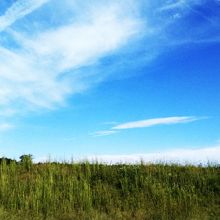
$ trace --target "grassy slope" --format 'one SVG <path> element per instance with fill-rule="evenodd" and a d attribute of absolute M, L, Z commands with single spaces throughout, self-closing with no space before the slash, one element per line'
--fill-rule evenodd
<path fill-rule="evenodd" d="M 160 164 L 156 165 L 114 165 L 90 164 L 86 163 L 82 164 L 60 164 L 50 163 L 37 165 L 12 163 L 9 166 L 4 163 L 0 164 L 0 219 L 57 219 L 61 220 L 76 219 L 156 219 L 220 219 L 220 166 L 199 167 L 189 166 L 167 165 Z"/>

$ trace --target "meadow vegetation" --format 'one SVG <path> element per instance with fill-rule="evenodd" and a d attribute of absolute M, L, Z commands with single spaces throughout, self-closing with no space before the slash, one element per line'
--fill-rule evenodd
<path fill-rule="evenodd" d="M 142 163 L 135 165 L 129 165 L 123 164 L 111 165 L 85 162 L 81 163 L 58 163 L 52 162 L 33 164 L 30 157 L 23 157 L 19 163 L 13 160 L 9 161 L 5 159 L 0 160 L 0 219 L 8 219 L 12 220 L 27 219 L 63 220 L 82 219 L 119 220 L 130 219 L 145 220 L 181 219 L 185 220 L 190 219 L 220 219 L 220 165 L 195 166 L 189 165 L 183 166 L 175 164 L 146 164 Z"/>

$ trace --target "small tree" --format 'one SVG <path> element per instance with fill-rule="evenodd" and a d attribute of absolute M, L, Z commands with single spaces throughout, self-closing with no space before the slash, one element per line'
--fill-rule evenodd
<path fill-rule="evenodd" d="M 20 156 L 20 163 L 28 170 L 30 170 L 33 163 L 33 156 L 30 154 L 26 155 L 24 155 Z"/>

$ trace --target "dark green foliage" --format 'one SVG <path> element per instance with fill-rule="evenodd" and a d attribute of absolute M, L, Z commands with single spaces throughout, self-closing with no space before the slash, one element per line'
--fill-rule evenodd
<path fill-rule="evenodd" d="M 7 165 L 5 162 L 0 164 L 0 219 L 46 219 L 50 220 L 55 219 L 63 220 L 78 219 L 141 219 L 139 220 L 150 219 L 160 220 L 167 219 L 219 219 L 220 213 L 220 167 L 216 165 L 204 167 L 186 166 L 160 164 L 156 165 L 151 164 L 147 165 L 142 164 L 136 165 L 112 165 L 81 163 L 82 164 L 52 163 L 32 164 L 32 157 L 22 157 L 20 163 L 11 162 Z"/>
<path fill-rule="evenodd" d="M 24 155 L 20 156 L 20 162 L 22 165 L 22 166 L 26 168 L 26 170 L 30 171 L 30 170 L 32 166 L 33 162 L 32 159 L 33 161 L 33 156 L 30 154 L 26 155 Z"/>
<path fill-rule="evenodd" d="M 0 159 L 0 164 L 5 163 L 8 165 L 12 163 L 17 163 L 17 161 L 15 160 L 10 159 L 10 158 L 3 157 L 1 158 Z"/>

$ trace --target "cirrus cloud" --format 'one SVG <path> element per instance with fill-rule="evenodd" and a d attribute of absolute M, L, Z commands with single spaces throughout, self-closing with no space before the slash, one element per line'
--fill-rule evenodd
<path fill-rule="evenodd" d="M 178 117 L 174 117 L 156 118 L 150 119 L 137 121 L 129 122 L 121 124 L 118 125 L 113 127 L 112 129 L 116 130 L 129 129 L 137 128 L 150 127 L 158 125 L 167 125 L 172 124 L 187 123 L 192 122 L 198 120 L 199 120 L 199 118 L 190 116 L 176 116 Z"/>
<path fill-rule="evenodd" d="M 91 134 L 91 135 L 95 137 L 106 136 L 111 135 L 117 133 L 121 130 L 134 129 L 139 128 L 143 128 L 156 126 L 161 125 L 168 125 L 177 124 L 188 123 L 199 120 L 207 118 L 208 117 L 204 117 L 186 116 L 174 116 L 176 117 L 171 117 L 155 118 L 143 120 L 134 121 L 130 122 L 123 123 L 112 127 L 111 129 L 107 130 L 105 130 L 97 131 Z"/>
<path fill-rule="evenodd" d="M 91 80 L 90 74 L 79 73 L 79 69 L 97 63 L 99 59 L 117 50 L 125 44 L 140 31 L 140 22 L 134 17 L 130 16 L 126 16 L 121 4 L 112 4 L 107 8 L 100 7 L 90 9 L 89 18 L 82 21 L 72 21 L 62 25 L 52 25 L 43 31 L 35 30 L 28 30 L 21 25 L 15 22 L 21 19 L 41 6 L 48 1 L 44 0 L 40 1 L 23 1 L 21 0 L 13 4 L 0 18 L 0 27 L 2 44 L 0 44 L 0 107 L 3 112 L 7 109 L 17 107 L 33 109 L 34 108 L 52 108 L 57 105 L 63 104 L 68 95 L 80 92 L 91 86 L 86 82 Z M 7 43 L 3 40 L 7 38 Z M 40 19 L 38 22 L 43 23 Z"/>
<path fill-rule="evenodd" d="M 129 0 L 121 2 L 115 0 L 111 1 L 93 1 L 93 5 L 88 1 L 75 1 L 65 0 L 61 3 L 53 0 L 18 0 L 2 13 L 0 19 L 0 114 L 10 111 L 18 113 L 23 110 L 50 109 L 64 104 L 67 98 L 71 95 L 85 91 L 96 83 L 102 81 L 108 74 L 123 67 L 131 69 L 135 66 L 145 65 L 167 46 L 193 42 L 204 43 L 220 40 L 217 36 L 213 37 L 213 32 L 209 35 L 203 35 L 203 30 L 207 30 L 210 23 L 197 28 L 197 32 L 193 31 L 192 35 L 177 37 L 176 31 L 182 20 L 186 20 L 187 14 L 192 13 L 196 16 L 204 17 L 212 23 L 218 24 L 218 17 L 207 18 L 194 6 L 201 6 L 207 2 L 199 0 L 183 1 L 149 1 L 149 2 Z M 111 65 L 102 64 L 103 59 L 108 57 L 112 59 Z M 122 73 L 130 71 L 116 71 L 117 75 Z"/>

